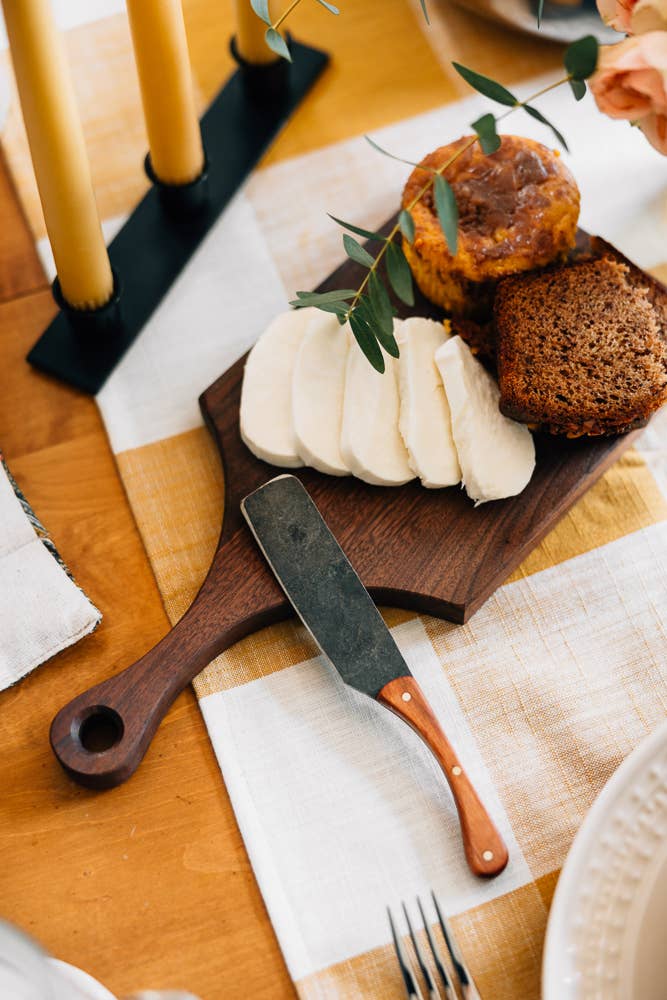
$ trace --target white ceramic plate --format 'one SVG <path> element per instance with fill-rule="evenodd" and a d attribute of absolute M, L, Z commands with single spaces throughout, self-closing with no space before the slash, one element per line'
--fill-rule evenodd
<path fill-rule="evenodd" d="M 603 23 L 592 0 L 587 0 L 580 6 L 572 7 L 545 3 L 544 14 L 540 28 L 537 25 L 536 13 L 537 5 L 535 0 L 455 0 L 459 5 L 488 18 L 548 40 L 564 42 L 571 42 L 587 34 L 594 34 L 600 42 L 610 44 L 623 38 Z"/>
<path fill-rule="evenodd" d="M 664 1000 L 667 996 L 667 734 L 667 722 L 642 743 L 617 770 L 596 801 L 574 841 L 557 886 L 548 924 L 543 967 L 543 1000 Z"/>

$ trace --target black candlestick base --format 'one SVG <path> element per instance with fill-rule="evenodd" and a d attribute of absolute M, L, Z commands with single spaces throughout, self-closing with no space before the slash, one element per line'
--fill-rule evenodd
<path fill-rule="evenodd" d="M 110 244 L 109 255 L 116 280 L 112 301 L 99 310 L 78 311 L 66 306 L 55 282 L 53 291 L 61 310 L 27 356 L 33 366 L 89 393 L 97 393 L 129 347 L 230 200 L 326 66 L 329 55 L 316 49 L 291 41 L 292 63 L 272 63 L 256 67 L 245 63 L 235 54 L 239 67 L 223 87 L 201 120 L 202 136 L 207 159 L 203 174 L 190 184 L 181 186 L 164 185 L 153 176 L 149 159 L 146 166 L 153 185 Z"/>

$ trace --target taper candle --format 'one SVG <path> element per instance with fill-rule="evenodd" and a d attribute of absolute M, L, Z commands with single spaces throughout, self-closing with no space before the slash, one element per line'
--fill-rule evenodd
<path fill-rule="evenodd" d="M 191 70 L 181 0 L 126 0 L 149 142 L 152 169 L 158 179 L 168 184 L 185 184 L 199 177 L 205 164 L 200 127 L 196 111 Z"/>
<path fill-rule="evenodd" d="M 254 13 L 249 0 L 234 0 L 236 12 L 236 43 L 238 54 L 249 63 L 260 64 L 274 61 L 277 57 L 267 45 L 265 40 L 266 24 Z"/>
<path fill-rule="evenodd" d="M 2 4 L 18 90 L 35 174 L 47 230 L 63 296 L 74 308 L 96 308 L 107 302 L 113 292 L 113 277 L 98 216 L 84 137 L 62 38 L 57 28 L 49 0 L 2 0 Z"/>

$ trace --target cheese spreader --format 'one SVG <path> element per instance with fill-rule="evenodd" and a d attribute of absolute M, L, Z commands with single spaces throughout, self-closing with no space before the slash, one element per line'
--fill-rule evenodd
<path fill-rule="evenodd" d="M 378 701 L 408 723 L 429 747 L 446 776 L 458 811 L 465 854 L 470 869 L 476 876 L 491 877 L 500 873 L 509 861 L 506 846 L 477 794 L 457 756 L 371 598 L 301 482 L 293 475 L 280 475 L 247 496 L 241 503 L 242 512 L 265 558 L 299 617 L 346 684 Z"/>

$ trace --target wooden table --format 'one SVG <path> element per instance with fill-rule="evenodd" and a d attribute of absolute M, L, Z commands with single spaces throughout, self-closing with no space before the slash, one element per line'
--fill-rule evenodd
<path fill-rule="evenodd" d="M 83 790 L 66 779 L 49 751 L 48 730 L 53 713 L 71 696 L 138 658 L 169 626 L 93 400 L 32 372 L 23 358 L 55 308 L 3 161 L 0 166 L 0 444 L 15 475 L 82 586 L 105 614 L 99 631 L 0 695 L 0 914 L 31 932 L 55 955 L 90 970 L 119 995 L 133 988 L 184 986 L 208 1000 L 274 1000 L 295 995 L 258 890 L 194 696 L 189 689 L 176 701 L 137 775 L 125 786 L 102 794 Z M 417 0 L 342 0 L 343 15 L 334 19 L 315 4 L 306 3 L 291 25 L 305 40 L 324 38 L 335 59 L 332 67 L 269 154 L 274 161 L 433 107 L 466 92 L 466 87 L 446 65 L 452 57 L 507 82 L 553 68 L 560 59 L 560 49 L 482 23 L 440 1 L 446 28 L 440 27 L 441 61 L 424 42 Z M 228 70 L 225 43 L 231 29 L 230 4 L 214 0 L 185 0 L 194 66 L 210 93 Z M 373 38 L 374 58 L 368 59 L 368 38 Z"/>

